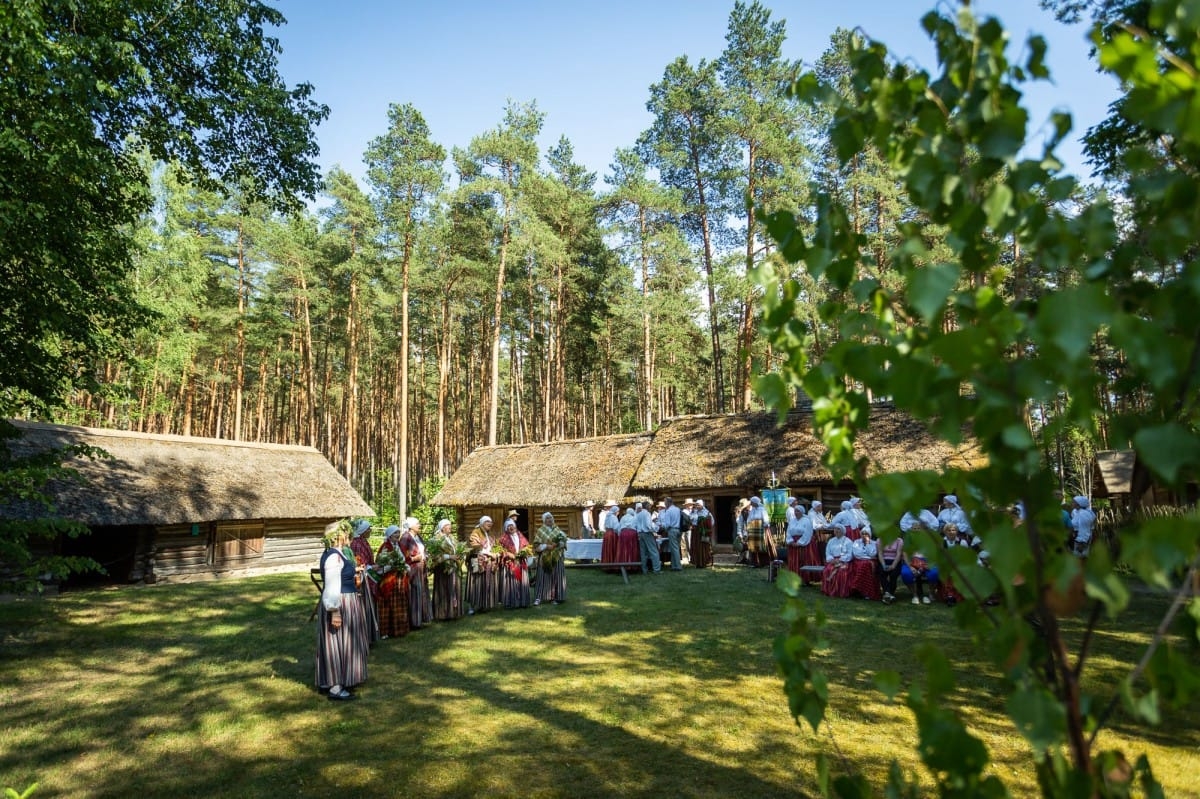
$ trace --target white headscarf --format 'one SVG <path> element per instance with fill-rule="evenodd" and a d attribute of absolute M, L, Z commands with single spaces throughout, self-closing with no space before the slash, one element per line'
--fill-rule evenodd
<path fill-rule="evenodd" d="M 492 520 L 490 516 L 485 515 L 480 518 L 478 525 L 481 526 L 487 522 L 491 522 Z"/>
<path fill-rule="evenodd" d="M 444 531 L 448 531 L 452 524 L 449 519 L 441 519 L 437 524 L 436 528 L 436 532 L 440 533 Z"/>
<path fill-rule="evenodd" d="M 958 503 L 957 496 L 952 494 L 950 494 L 945 496 L 944 501 L 949 503 L 957 507 Z"/>
<path fill-rule="evenodd" d="M 1089 508 L 1090 504 L 1089 499 L 1085 496 L 1076 496 L 1073 501 L 1082 508 Z"/>

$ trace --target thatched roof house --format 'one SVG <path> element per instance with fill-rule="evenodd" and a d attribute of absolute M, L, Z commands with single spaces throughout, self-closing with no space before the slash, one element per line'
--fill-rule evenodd
<path fill-rule="evenodd" d="M 781 485 L 797 490 L 832 488 L 831 476 L 820 460 L 826 448 L 813 432 L 811 412 L 791 412 L 780 427 L 777 415 L 768 411 L 737 414 L 684 416 L 665 421 L 655 434 L 634 480 L 635 490 L 653 494 L 689 488 L 751 490 L 766 485 L 773 473 Z M 891 408 L 878 406 L 871 411 L 869 427 L 858 435 L 855 453 L 868 459 L 872 474 L 951 466 L 968 467 L 980 458 L 973 446 L 955 448 L 936 439 L 921 423 Z"/>
<path fill-rule="evenodd" d="M 731 510 L 739 498 L 761 490 L 774 475 L 779 484 L 808 499 L 821 498 L 829 509 L 856 490 L 852 483 L 835 483 L 821 462 L 824 446 L 813 433 L 811 411 L 790 413 L 781 428 L 772 412 L 675 417 L 665 421 L 655 432 L 517 446 L 481 448 L 472 453 L 449 479 L 432 503 L 458 507 L 466 523 L 473 524 L 479 513 L 502 514 L 504 506 L 518 508 L 524 521 L 548 508 L 568 521 L 583 500 L 644 496 L 704 499 L 717 519 L 717 543 L 732 542 Z M 969 468 L 981 459 L 973 444 L 955 448 L 936 439 L 920 422 L 887 406 L 872 408 L 869 428 L 858 436 L 857 453 L 867 458 L 874 473 L 954 466 Z M 570 529 L 560 519 L 559 524 L 573 536 L 580 523 Z"/>
<path fill-rule="evenodd" d="M 1109 499 L 1114 506 L 1132 508 L 1160 505 L 1192 505 L 1200 501 L 1200 484 L 1194 481 L 1190 482 L 1180 491 L 1174 491 L 1158 482 L 1134 449 L 1099 451 L 1095 453 L 1092 469 L 1092 497 Z"/>
<path fill-rule="evenodd" d="M 13 422 L 22 435 L 8 446 L 18 456 L 74 444 L 103 449 L 111 458 L 73 458 L 64 463 L 83 478 L 82 482 L 57 481 L 48 487 L 59 517 L 89 526 L 93 535 L 62 543 L 85 548 L 80 552 L 107 564 L 114 580 L 208 575 L 301 569 L 313 565 L 320 553 L 324 525 L 343 517 L 374 514 L 372 510 L 318 450 L 308 447 L 263 444 L 19 422 Z M 0 515 L 10 518 L 46 515 L 42 508 L 11 506 L 0 507 Z"/>
<path fill-rule="evenodd" d="M 518 510 L 521 529 L 527 531 L 538 527 L 542 512 L 551 511 L 560 527 L 576 538 L 580 535 L 582 524 L 580 510 L 585 502 L 600 504 L 607 499 L 621 499 L 627 493 L 653 435 L 636 433 L 546 443 L 481 447 L 470 453 L 430 504 L 456 507 L 460 514 L 460 527 L 473 525 L 481 515 L 493 516 L 498 528 L 509 508 Z"/>

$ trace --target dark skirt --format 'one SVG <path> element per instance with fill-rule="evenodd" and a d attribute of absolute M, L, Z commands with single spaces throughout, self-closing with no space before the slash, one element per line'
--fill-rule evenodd
<path fill-rule="evenodd" d="M 499 567 L 501 572 L 501 590 L 503 606 L 508 609 L 525 608 L 530 607 L 532 600 L 528 563 L 525 559 L 521 558 L 506 562 Z"/>
<path fill-rule="evenodd" d="M 347 688 L 361 684 L 367 680 L 367 657 L 369 645 L 369 631 L 366 616 L 359 593 L 342 593 L 340 603 L 341 627 L 335 630 L 330 623 L 331 615 L 322 602 L 318 615 L 317 624 L 316 682 L 317 688 L 324 689 L 337 685 Z"/>
<path fill-rule="evenodd" d="M 542 602 L 561 602 L 566 600 L 566 580 L 565 563 L 563 557 L 558 557 L 552 565 L 548 565 L 543 561 L 539 561 L 536 588 L 536 598 Z"/>
<path fill-rule="evenodd" d="M 373 644 L 381 638 L 381 634 L 376 603 L 374 597 L 378 590 L 375 581 L 364 575 L 359 584 L 358 592 L 364 608 L 369 636 L 369 643 Z"/>
<path fill-rule="evenodd" d="M 453 620 L 459 618 L 463 615 L 463 610 L 461 586 L 461 578 L 457 567 L 449 569 L 435 569 L 433 573 L 433 618 L 438 621 Z"/>
<path fill-rule="evenodd" d="M 705 568 L 710 567 L 713 563 L 713 558 L 711 541 L 705 542 L 701 540 L 703 533 L 694 526 L 690 534 L 691 541 L 689 549 L 690 553 L 689 561 L 697 568 Z"/>
<path fill-rule="evenodd" d="M 409 609 L 410 627 L 415 630 L 433 621 L 433 612 L 429 589 L 425 564 L 420 562 L 419 564 L 409 564 L 408 580 L 409 584 Z"/>
<path fill-rule="evenodd" d="M 617 562 L 632 563 L 640 562 L 640 546 L 636 530 L 629 528 L 624 528 L 619 532 L 618 543 Z"/>
<path fill-rule="evenodd" d="M 620 550 L 620 536 L 617 531 L 609 530 L 604 533 L 601 554 L 601 563 L 611 563 L 622 562 L 619 554 Z M 614 573 L 619 572 L 619 569 L 614 568 L 604 569 L 610 573 Z"/>
<path fill-rule="evenodd" d="M 849 590 L 851 594 L 857 594 L 869 600 L 877 600 L 881 599 L 882 594 L 875 566 L 877 561 L 870 559 L 854 559 L 850 565 Z"/>
<path fill-rule="evenodd" d="M 480 558 L 468 573 L 466 584 L 466 601 L 470 610 L 474 612 L 484 612 L 495 608 L 499 602 L 500 593 L 499 576 L 495 561 L 489 558 Z"/>
<path fill-rule="evenodd" d="M 387 637 L 402 637 L 410 631 L 409 607 L 409 594 L 404 581 L 393 573 L 384 576 L 379 585 L 379 596 L 377 604 L 380 634 Z"/>

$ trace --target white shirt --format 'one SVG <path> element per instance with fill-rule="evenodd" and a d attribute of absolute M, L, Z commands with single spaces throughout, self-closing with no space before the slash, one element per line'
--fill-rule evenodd
<path fill-rule="evenodd" d="M 853 559 L 860 560 L 874 560 L 877 554 L 877 545 L 873 539 L 868 542 L 861 538 L 851 543 L 851 552 Z"/>
<path fill-rule="evenodd" d="M 607 531 L 618 532 L 620 526 L 615 507 L 606 513 L 604 520 L 604 529 Z"/>
<path fill-rule="evenodd" d="M 937 518 L 939 523 L 938 527 L 942 527 L 946 524 L 951 523 L 956 524 L 961 534 L 970 534 L 972 530 L 968 519 L 964 511 L 959 506 L 951 506 L 940 511 Z"/>
<path fill-rule="evenodd" d="M 871 530 L 870 520 L 865 511 L 860 508 L 852 508 L 850 512 L 853 516 L 855 520 L 854 526 L 867 531 Z"/>
<path fill-rule="evenodd" d="M 807 515 L 802 515 L 790 522 L 787 531 L 787 535 L 790 543 L 805 546 L 809 544 L 812 538 L 814 533 L 812 521 Z"/>
<path fill-rule="evenodd" d="M 1093 536 L 1093 530 L 1096 520 L 1096 514 L 1089 508 L 1077 508 L 1072 511 L 1072 523 L 1075 529 L 1075 535 L 1074 540 L 1079 543 L 1089 543 Z"/>
<path fill-rule="evenodd" d="M 848 530 L 858 526 L 858 521 L 852 510 L 839 511 L 832 519 L 832 524 L 841 524 Z"/>
<path fill-rule="evenodd" d="M 922 509 L 916 517 L 910 512 L 906 512 L 900 521 L 899 526 L 902 531 L 906 533 L 911 531 L 916 525 L 918 521 L 922 522 L 929 530 L 936 530 L 940 526 L 938 518 L 929 509 Z"/>
<path fill-rule="evenodd" d="M 810 509 L 807 515 L 811 525 L 814 529 L 822 529 L 828 526 L 829 523 L 822 512 L 816 509 Z"/>
<path fill-rule="evenodd" d="M 634 529 L 639 533 L 653 533 L 657 529 L 651 518 L 649 511 L 644 508 L 642 510 L 635 513 L 634 522 Z"/>
<path fill-rule="evenodd" d="M 852 541 L 844 536 L 835 536 L 828 541 L 826 548 L 826 559 L 828 563 L 837 560 L 848 563 L 852 558 Z"/>

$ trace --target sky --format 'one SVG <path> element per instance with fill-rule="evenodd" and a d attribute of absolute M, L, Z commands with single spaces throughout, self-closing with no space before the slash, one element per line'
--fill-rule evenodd
<path fill-rule="evenodd" d="M 362 181 L 366 170 L 361 159 L 370 141 L 386 132 L 389 105 L 411 103 L 426 119 L 432 138 L 447 149 L 467 147 L 473 137 L 500 126 L 507 101 L 534 102 L 545 115 L 542 152 L 565 135 L 574 146 L 575 160 L 596 173 L 600 189 L 616 148 L 632 146 L 653 119 L 645 109 L 650 89 L 673 59 L 685 54 L 691 62 L 716 59 L 724 48 L 732 0 L 343 0 L 277 0 L 289 24 L 274 32 L 281 43 L 280 70 L 289 86 L 305 81 L 315 86 L 315 99 L 330 107 L 330 117 L 317 129 L 322 173 L 338 165 Z M 1115 81 L 1094 71 L 1084 25 L 1060 25 L 1033 0 L 977 0 L 972 5 L 978 15 L 997 15 L 1009 30 L 1014 52 L 1023 52 L 1027 35 L 1040 32 L 1048 41 L 1052 84 L 1026 91 L 1031 117 L 1031 142 L 1040 143 L 1050 132 L 1049 114 L 1056 109 L 1073 113 L 1074 131 L 1058 152 L 1070 172 L 1085 178 L 1089 173 L 1076 138 L 1106 115 L 1107 106 L 1118 95 Z M 785 57 L 812 65 L 821 55 L 837 27 L 859 29 L 917 67 L 935 69 L 934 49 L 918 22 L 933 0 L 762 0 L 774 20 L 786 21 Z M 938 7 L 953 10 L 958 6 L 942 0 Z"/>

